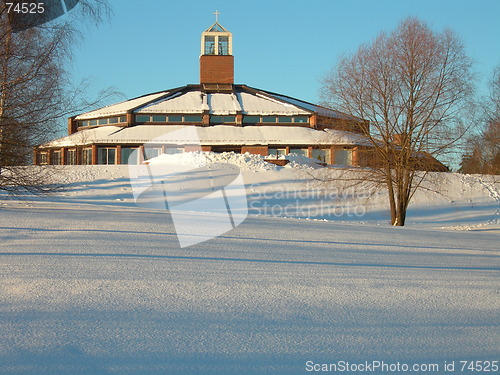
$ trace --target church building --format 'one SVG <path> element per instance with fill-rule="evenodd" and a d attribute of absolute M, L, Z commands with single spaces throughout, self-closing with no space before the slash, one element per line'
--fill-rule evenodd
<path fill-rule="evenodd" d="M 200 76 L 199 83 L 148 94 L 72 117 L 68 119 L 68 135 L 41 145 L 35 149 L 35 163 L 40 165 L 127 164 L 131 155 L 139 155 L 133 163 L 139 163 L 163 153 L 189 152 L 197 148 L 185 142 L 160 141 L 163 133 L 188 126 L 196 126 L 202 151 L 248 153 L 258 154 L 276 159 L 283 155 L 294 153 L 316 159 L 322 163 L 352 166 L 370 166 L 373 155 L 369 140 L 363 136 L 360 124 L 367 124 L 364 120 L 330 109 L 284 95 L 241 84 L 234 84 L 234 57 L 232 53 L 232 34 L 217 21 L 201 34 Z M 144 148 L 144 144 L 154 139 L 157 143 L 152 147 Z"/>

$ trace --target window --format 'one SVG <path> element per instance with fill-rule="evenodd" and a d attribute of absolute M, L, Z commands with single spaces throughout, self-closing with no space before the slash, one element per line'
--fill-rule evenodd
<path fill-rule="evenodd" d="M 263 116 L 262 118 L 262 122 L 265 123 L 275 123 L 276 121 L 276 117 L 274 116 Z"/>
<path fill-rule="evenodd" d="M 268 156 L 276 157 L 284 155 L 286 155 L 286 149 L 284 148 L 269 148 L 268 151 Z"/>
<path fill-rule="evenodd" d="M 296 155 L 307 157 L 308 155 L 308 149 L 306 148 L 291 148 L 290 150 L 290 154 L 298 154 Z"/>
<path fill-rule="evenodd" d="M 210 116 L 210 124 L 221 124 L 223 121 L 223 116 Z"/>
<path fill-rule="evenodd" d="M 134 165 L 139 164 L 139 152 L 137 152 L 138 148 L 122 147 L 121 150 L 121 164 L 132 164 Z"/>
<path fill-rule="evenodd" d="M 166 115 L 153 115 L 152 117 L 152 121 L 155 122 L 166 122 L 166 117 L 167 119 Z"/>
<path fill-rule="evenodd" d="M 210 123 L 213 124 L 232 123 L 236 123 L 236 116 L 211 116 L 210 119 Z"/>
<path fill-rule="evenodd" d="M 218 39 L 218 54 L 221 55 L 229 55 L 229 37 L 225 36 L 219 36 Z"/>
<path fill-rule="evenodd" d="M 144 149 L 144 160 L 148 160 L 154 158 L 158 156 L 162 153 L 162 148 L 146 147 Z"/>
<path fill-rule="evenodd" d="M 210 116 L 210 123 L 213 124 L 232 124 L 236 123 L 236 116 Z"/>
<path fill-rule="evenodd" d="M 262 122 L 260 116 L 243 116 L 243 124 L 267 123 L 308 123 L 308 117 L 306 116 L 262 116 Z"/>
<path fill-rule="evenodd" d="M 202 122 L 202 116 L 200 115 L 185 115 L 184 118 L 184 122 Z"/>
<path fill-rule="evenodd" d="M 51 164 L 54 165 L 60 165 L 61 163 L 61 151 L 55 151 L 52 153 Z"/>
<path fill-rule="evenodd" d="M 126 116 L 119 116 L 121 117 L 117 117 L 103 118 L 91 120 L 79 121 L 78 124 L 80 126 L 89 126 L 104 125 L 121 123 L 125 123 L 126 121 Z"/>
<path fill-rule="evenodd" d="M 244 116 L 243 119 L 243 124 L 251 124 L 260 123 L 260 116 Z"/>
<path fill-rule="evenodd" d="M 136 122 L 150 122 L 150 116 L 148 115 L 136 115 Z"/>
<path fill-rule="evenodd" d="M 165 146 L 164 153 L 169 155 L 183 153 L 184 151 L 185 150 L 181 147 L 182 148 L 171 146 Z"/>
<path fill-rule="evenodd" d="M 67 150 L 66 159 L 66 164 L 69 165 L 76 165 L 77 163 L 77 153 L 76 149 L 70 149 L 72 150 Z"/>
<path fill-rule="evenodd" d="M 308 123 L 308 117 L 304 116 L 295 116 L 294 118 L 293 116 L 294 123 Z"/>
<path fill-rule="evenodd" d="M 342 165 L 351 165 L 352 163 L 352 150 L 348 149 L 342 149 L 340 150 L 335 150 L 334 154 L 335 160 L 334 159 L 335 164 Z"/>
<path fill-rule="evenodd" d="M 78 126 L 86 127 L 87 126 L 105 125 L 112 124 L 122 123 L 126 123 L 126 116 L 121 116 L 117 117 L 103 118 L 91 120 L 78 121 Z"/>
<path fill-rule="evenodd" d="M 330 149 L 313 149 L 312 152 L 312 158 L 321 161 L 321 162 L 330 163 Z"/>
<path fill-rule="evenodd" d="M 211 32 L 223 32 L 225 31 L 217 21 L 208 31 Z"/>
<path fill-rule="evenodd" d="M 102 147 L 98 148 L 98 164 L 115 164 L 116 158 L 116 148 L 115 148 Z"/>
<path fill-rule="evenodd" d="M 215 36 L 205 36 L 204 45 L 204 54 L 207 55 L 215 55 Z"/>
<path fill-rule="evenodd" d="M 87 149 L 83 149 L 83 164 L 87 165 L 91 165 L 92 163 L 92 149 L 90 148 L 85 148 Z"/>
<path fill-rule="evenodd" d="M 236 123 L 236 116 L 223 116 L 223 122 L 226 123 Z"/>
<path fill-rule="evenodd" d="M 48 164 L 48 156 L 47 152 L 42 152 L 39 154 L 39 158 L 38 161 L 40 165 L 44 165 Z"/>
<path fill-rule="evenodd" d="M 292 121 L 292 117 L 284 116 L 279 116 L 278 118 L 278 122 L 281 123 L 291 123 Z"/>
<path fill-rule="evenodd" d="M 206 30 L 211 33 L 217 33 L 217 34 L 207 35 L 203 32 L 203 36 L 202 55 L 230 55 L 231 51 L 231 38 L 229 33 L 224 29 L 217 24 L 209 30 Z M 225 35 L 218 34 L 221 33 L 225 33 Z"/>
<path fill-rule="evenodd" d="M 168 121 L 171 122 L 182 122 L 183 118 L 183 116 L 181 115 L 169 115 L 168 117 Z"/>
<path fill-rule="evenodd" d="M 168 118 L 168 122 L 171 123 L 177 123 L 186 122 L 190 123 L 194 122 L 197 123 L 201 123 L 203 119 L 203 115 L 169 115 Z M 156 117 L 161 118 L 163 119 L 158 121 L 166 121 L 166 116 L 153 116 L 154 118 Z M 157 120 L 152 120 L 155 121 Z"/>

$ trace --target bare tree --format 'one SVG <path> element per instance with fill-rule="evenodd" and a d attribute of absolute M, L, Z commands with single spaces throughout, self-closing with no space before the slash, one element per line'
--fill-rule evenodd
<path fill-rule="evenodd" d="M 478 122 L 480 126 L 479 132 L 468 139 L 466 152 L 462 156 L 461 166 L 458 172 L 467 173 L 490 174 L 500 174 L 500 66 L 497 66 L 493 73 L 493 78 L 490 82 L 490 92 L 488 97 L 482 99 L 481 108 L 482 117 Z"/>
<path fill-rule="evenodd" d="M 334 70 L 323 80 L 322 93 L 325 104 L 367 121 L 360 121 L 358 125 L 370 141 L 372 152 L 366 151 L 363 157 L 377 165 L 368 179 L 384 184 L 388 191 L 392 225 L 401 226 L 405 223 L 407 207 L 415 192 L 419 188 L 427 175 L 426 171 L 439 169 L 440 163 L 434 158 L 445 153 L 465 132 L 461 124 L 461 114 L 473 90 L 472 61 L 466 56 L 463 45 L 451 30 L 435 33 L 419 19 L 407 18 L 391 34 L 381 33 L 372 44 L 361 46 L 356 53 L 342 58 Z"/>
<path fill-rule="evenodd" d="M 81 0 L 79 5 L 66 17 L 34 27 L 17 24 L 23 21 L 23 17 L 12 13 L 12 6 L 5 2 L 0 2 L 0 190 L 15 191 L 19 186 L 34 192 L 43 192 L 47 174 L 33 168 L 20 168 L 16 166 L 30 164 L 34 146 L 46 140 L 61 130 L 58 124 L 70 113 L 87 108 L 106 96 L 105 91 L 95 101 L 84 101 L 83 97 L 84 83 L 72 88 L 69 78 L 68 68 L 71 57 L 71 48 L 82 35 L 80 31 L 84 23 L 89 21 L 98 23 L 109 14 L 109 9 L 105 0 Z"/>

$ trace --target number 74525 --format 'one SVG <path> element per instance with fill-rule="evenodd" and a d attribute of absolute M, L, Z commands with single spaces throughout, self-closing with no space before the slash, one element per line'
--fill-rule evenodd
<path fill-rule="evenodd" d="M 6 3 L 7 8 L 8 6 L 7 12 L 9 13 L 13 12 L 23 14 L 40 14 L 45 12 L 44 2 L 36 3 L 32 2 L 34 3 Z"/>

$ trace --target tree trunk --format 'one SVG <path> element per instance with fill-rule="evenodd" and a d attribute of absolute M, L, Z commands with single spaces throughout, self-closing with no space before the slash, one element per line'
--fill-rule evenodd
<path fill-rule="evenodd" d="M 391 224 L 394 226 L 403 226 L 405 225 L 406 215 L 406 205 L 401 201 L 403 200 L 398 200 L 397 209 L 395 213 L 396 218 L 394 222 Z"/>
<path fill-rule="evenodd" d="M 389 168 L 387 172 L 386 170 L 386 182 L 388 194 L 389 203 L 390 207 L 391 220 L 391 224 L 394 225 L 397 216 L 396 215 L 397 210 L 396 207 L 396 202 L 393 183 L 392 184 L 391 171 Z"/>

